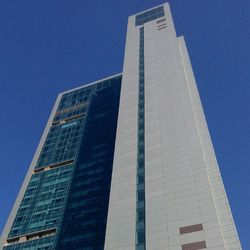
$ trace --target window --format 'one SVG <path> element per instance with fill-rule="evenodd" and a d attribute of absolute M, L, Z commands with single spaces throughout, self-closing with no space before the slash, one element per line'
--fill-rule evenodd
<path fill-rule="evenodd" d="M 162 6 L 155 8 L 148 11 L 144 12 L 143 13 L 136 16 L 136 19 L 135 26 L 143 25 L 143 24 L 151 21 L 164 16 L 164 10 L 163 6 Z"/>
<path fill-rule="evenodd" d="M 144 238 L 145 232 L 143 230 L 138 232 L 137 233 L 137 244 L 139 244 L 144 243 L 145 237 Z"/>

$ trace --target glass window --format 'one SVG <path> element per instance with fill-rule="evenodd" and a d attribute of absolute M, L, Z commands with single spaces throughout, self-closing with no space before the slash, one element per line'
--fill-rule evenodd
<path fill-rule="evenodd" d="M 165 14 L 164 15 L 164 10 L 163 6 L 162 6 L 155 8 L 151 10 L 144 12 L 136 16 L 135 26 L 136 24 L 136 26 L 143 25 L 143 24 L 151 21 L 164 16 Z"/>

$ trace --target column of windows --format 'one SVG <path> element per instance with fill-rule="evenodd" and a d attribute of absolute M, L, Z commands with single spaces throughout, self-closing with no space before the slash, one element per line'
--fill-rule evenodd
<path fill-rule="evenodd" d="M 144 94 L 144 28 L 142 27 L 140 28 L 139 53 L 139 76 L 138 107 L 138 132 L 137 155 L 137 196 L 136 219 L 136 250 L 146 250 L 145 237 L 145 130 L 145 118 L 144 105 L 145 107 L 144 101 L 145 97 Z"/>

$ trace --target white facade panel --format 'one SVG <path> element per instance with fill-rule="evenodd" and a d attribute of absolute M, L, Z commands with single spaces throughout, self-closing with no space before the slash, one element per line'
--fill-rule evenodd
<path fill-rule="evenodd" d="M 205 242 L 207 249 L 232 249 L 237 250 L 241 249 L 216 160 L 206 123 L 188 55 L 183 37 L 177 38 L 168 3 L 164 4 L 165 16 L 166 21 L 157 22 L 161 18 L 144 23 L 145 103 L 145 184 L 146 206 L 146 248 L 150 250 L 179 250 L 187 244 Z M 135 15 L 129 17 L 125 55 L 115 154 L 105 246 L 105 250 L 124 249 L 136 249 L 136 173 L 138 102 L 139 60 L 139 30 L 141 26 L 135 26 Z M 202 225 L 202 230 L 192 232 L 193 225 Z M 181 233 L 186 228 L 190 228 L 191 232 Z M 167 28 L 162 24 L 166 23 Z"/>
<path fill-rule="evenodd" d="M 131 20 L 129 20 L 126 44 L 126 50 L 124 62 L 124 66 L 119 109 L 116 140 L 111 188 L 107 227 L 106 231 L 105 250 L 123 250 L 134 249 L 135 243 L 135 233 L 136 203 L 136 177 L 137 143 L 137 135 L 138 91 L 138 60 L 139 54 L 138 49 L 139 37 L 136 29 L 132 30 L 129 28 L 133 25 Z"/>

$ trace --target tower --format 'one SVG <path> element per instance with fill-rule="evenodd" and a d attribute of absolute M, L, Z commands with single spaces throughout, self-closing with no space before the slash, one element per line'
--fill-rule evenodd
<path fill-rule="evenodd" d="M 171 250 L 222 249 L 241 249 L 214 152 L 185 44 L 183 37 L 177 37 L 168 4 L 164 4 L 129 17 L 123 73 L 59 94 L 39 145 L 2 236 L 3 250 L 30 249 L 103 249 L 108 250 L 127 249 L 144 250 L 167 249 Z"/>

